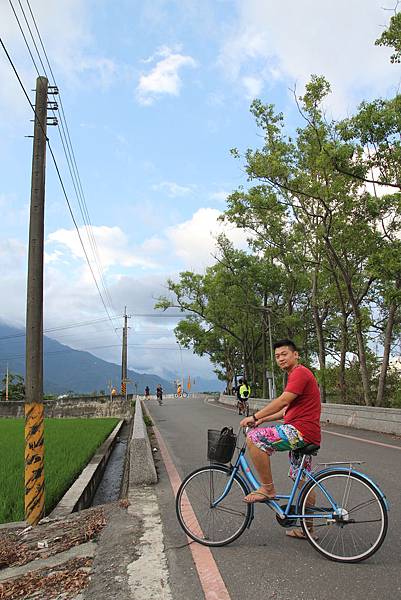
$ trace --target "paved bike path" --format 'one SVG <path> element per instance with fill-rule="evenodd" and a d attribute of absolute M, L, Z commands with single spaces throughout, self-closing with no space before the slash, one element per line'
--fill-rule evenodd
<path fill-rule="evenodd" d="M 401 598 L 400 568 L 401 564 L 401 545 L 399 540 L 401 531 L 400 486 L 400 456 L 401 440 L 392 436 L 341 427 L 330 426 L 324 428 L 322 449 L 316 460 L 320 462 L 334 460 L 359 459 L 367 462 L 360 467 L 381 485 L 392 505 L 389 522 L 389 532 L 382 548 L 368 561 L 355 565 L 343 565 L 329 561 L 320 555 L 305 541 L 286 538 L 284 529 L 277 524 L 273 513 L 265 505 L 256 507 L 256 517 L 250 529 L 231 545 L 213 550 L 213 555 L 232 600 L 250 596 L 254 599 L 291 600 L 295 598 L 310 600 L 352 598 L 356 600 L 376 600 L 379 594 L 394 598 Z M 149 406 L 156 425 L 164 439 L 179 474 L 182 478 L 190 471 L 206 463 L 206 432 L 208 428 L 220 428 L 226 425 L 237 427 L 240 419 L 230 408 L 196 398 L 167 400 L 161 408 L 150 401 Z M 160 479 L 158 493 L 163 522 L 172 588 L 176 599 L 187 598 L 200 599 L 204 596 L 184 534 L 180 530 L 175 516 L 174 499 L 163 463 L 159 459 L 158 464 Z M 288 490 L 291 484 L 287 477 L 287 458 L 284 453 L 273 457 L 273 471 L 277 487 L 282 491 Z M 342 437 L 350 435 L 361 439 Z M 380 447 L 377 443 L 387 444 Z"/>

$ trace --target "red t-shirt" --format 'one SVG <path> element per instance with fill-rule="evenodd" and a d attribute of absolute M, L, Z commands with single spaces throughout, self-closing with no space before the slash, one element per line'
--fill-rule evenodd
<path fill-rule="evenodd" d="M 302 365 L 297 365 L 289 374 L 287 384 L 284 391 L 298 395 L 287 408 L 284 418 L 284 423 L 292 425 L 299 430 L 306 442 L 320 445 L 321 437 L 320 420 L 321 408 L 320 393 L 317 382 L 313 374 L 309 369 Z"/>

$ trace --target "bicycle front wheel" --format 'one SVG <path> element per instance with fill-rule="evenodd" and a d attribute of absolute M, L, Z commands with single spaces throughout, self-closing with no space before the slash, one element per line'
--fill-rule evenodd
<path fill-rule="evenodd" d="M 222 546 L 230 543 L 241 535 L 249 523 L 251 516 L 251 506 L 243 501 L 244 496 L 249 492 L 242 479 L 236 475 L 226 496 L 216 506 L 212 505 L 223 493 L 229 481 L 231 473 L 230 469 L 222 465 L 210 465 L 198 469 L 187 476 L 182 483 L 178 491 L 176 499 L 176 511 L 178 520 L 181 526 L 190 538 L 206 546 Z"/>
<path fill-rule="evenodd" d="M 346 471 L 333 471 L 316 476 L 317 483 L 313 482 L 305 488 L 300 499 L 302 514 L 311 514 L 310 518 L 301 519 L 302 528 L 309 542 L 322 554 L 330 560 L 347 563 L 355 563 L 366 559 L 373 555 L 380 547 L 387 533 L 388 521 L 387 509 L 384 500 L 372 483 L 363 475 Z M 334 512 L 331 500 L 336 504 L 337 508 Z"/>

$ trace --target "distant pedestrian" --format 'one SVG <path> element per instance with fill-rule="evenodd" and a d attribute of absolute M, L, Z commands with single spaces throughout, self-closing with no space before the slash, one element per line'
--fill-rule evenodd
<path fill-rule="evenodd" d="M 159 403 L 159 405 L 162 405 L 163 391 L 161 384 L 158 384 L 157 386 L 156 393 L 157 399 Z"/>
<path fill-rule="evenodd" d="M 145 399 L 148 399 L 150 396 L 150 391 L 149 386 L 146 386 L 145 389 Z"/>

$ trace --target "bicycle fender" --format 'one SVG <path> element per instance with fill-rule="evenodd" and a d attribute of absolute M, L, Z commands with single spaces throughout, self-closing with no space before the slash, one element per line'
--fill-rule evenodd
<path fill-rule="evenodd" d="M 383 492 L 375 482 L 366 474 L 356 470 L 343 467 L 328 467 L 313 474 L 315 480 L 323 474 L 329 474 L 333 472 L 347 474 L 351 472 L 352 474 L 356 474 L 371 484 L 376 490 L 383 501 L 388 512 L 390 509 L 390 505 L 388 500 Z M 298 509 L 298 501 L 302 493 L 305 488 L 312 480 L 308 480 L 302 487 L 298 495 L 297 504 L 297 511 Z"/>

